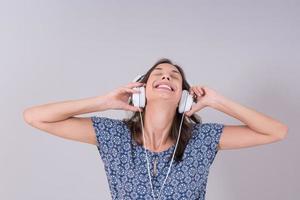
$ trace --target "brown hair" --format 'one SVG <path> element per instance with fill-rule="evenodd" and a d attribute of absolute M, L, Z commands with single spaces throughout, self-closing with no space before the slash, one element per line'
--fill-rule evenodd
<path fill-rule="evenodd" d="M 201 116 L 194 114 L 189 117 L 185 115 L 182 123 L 180 139 L 179 140 L 174 159 L 176 161 L 181 161 L 186 146 L 188 142 L 192 135 L 192 128 L 193 124 L 198 123 L 202 123 Z M 141 123 L 140 119 L 139 112 L 135 112 L 131 117 L 127 119 L 122 119 L 128 126 L 131 132 L 131 137 L 135 140 L 137 144 L 141 145 L 144 143 L 137 138 L 142 134 Z M 182 77 L 183 82 L 182 83 L 182 90 L 189 90 L 190 86 L 186 79 L 185 74 L 181 67 L 173 62 L 167 58 L 161 58 L 149 69 L 139 82 L 146 83 L 151 73 L 157 65 L 164 63 L 170 64 L 176 67 L 179 71 Z M 175 116 L 172 123 L 170 133 L 171 138 L 176 141 L 179 133 L 179 129 L 182 116 L 183 113 L 176 112 Z M 144 120 L 144 112 L 142 112 L 142 116 Z M 132 102 L 129 103 L 132 104 Z"/>

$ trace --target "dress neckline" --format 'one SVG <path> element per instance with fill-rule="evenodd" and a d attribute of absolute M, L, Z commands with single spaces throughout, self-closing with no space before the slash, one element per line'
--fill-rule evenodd
<path fill-rule="evenodd" d="M 143 151 L 146 150 L 147 152 L 148 153 L 152 155 L 162 155 L 169 152 L 170 151 L 174 148 L 175 148 L 175 144 L 174 144 L 167 149 L 162 151 L 157 152 L 150 150 L 146 148 L 142 145 L 137 144 L 137 142 L 133 139 L 131 139 L 134 145 L 143 150 Z"/>
<path fill-rule="evenodd" d="M 135 146 L 139 148 L 144 151 L 146 149 L 147 153 L 151 154 L 152 155 L 157 155 L 157 156 L 166 154 L 167 153 L 175 148 L 176 143 L 171 146 L 167 149 L 159 152 L 155 152 L 150 150 L 146 148 L 143 147 L 145 146 L 141 145 L 137 144 L 137 143 L 134 139 L 131 134 L 131 132 L 129 128 L 125 122 L 125 124 L 127 129 L 130 136 L 131 143 Z"/>

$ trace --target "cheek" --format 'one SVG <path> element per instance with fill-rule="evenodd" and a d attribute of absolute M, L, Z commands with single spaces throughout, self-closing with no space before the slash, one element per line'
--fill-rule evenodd
<path fill-rule="evenodd" d="M 182 94 L 182 92 L 179 92 L 178 97 L 179 95 L 179 100 L 181 98 Z"/>
<path fill-rule="evenodd" d="M 175 96 L 175 98 L 179 101 L 181 98 L 182 93 L 181 90 L 177 90 L 175 93 L 176 98 Z"/>
<path fill-rule="evenodd" d="M 150 86 L 151 85 L 152 87 L 153 81 L 151 77 L 149 77 L 146 83 L 147 86 Z"/>

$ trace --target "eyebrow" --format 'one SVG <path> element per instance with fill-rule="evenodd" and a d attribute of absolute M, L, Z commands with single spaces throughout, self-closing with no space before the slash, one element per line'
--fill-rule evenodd
<path fill-rule="evenodd" d="M 172 70 L 172 72 L 180 74 L 181 73 L 176 70 Z M 155 67 L 157 68 L 154 68 L 154 70 L 157 69 L 157 70 L 161 70 L 163 69 L 159 67 Z"/>

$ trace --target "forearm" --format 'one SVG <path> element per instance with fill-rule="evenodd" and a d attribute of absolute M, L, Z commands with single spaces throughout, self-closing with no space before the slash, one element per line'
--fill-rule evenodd
<path fill-rule="evenodd" d="M 25 119 L 30 122 L 36 121 L 45 122 L 54 122 L 63 120 L 73 116 L 92 112 L 103 111 L 109 109 L 108 102 L 105 96 L 95 96 L 97 97 L 92 97 L 76 100 L 70 100 L 58 102 L 51 103 L 30 107 L 24 110 L 23 114 Z"/>
<path fill-rule="evenodd" d="M 284 137 L 287 133 L 288 127 L 284 124 L 270 117 L 256 111 L 247 107 L 237 103 L 221 95 L 215 101 L 212 106 L 214 108 L 235 118 L 239 120 L 245 124 L 250 128 L 260 133 L 264 134 L 275 135 L 280 137 Z"/>

